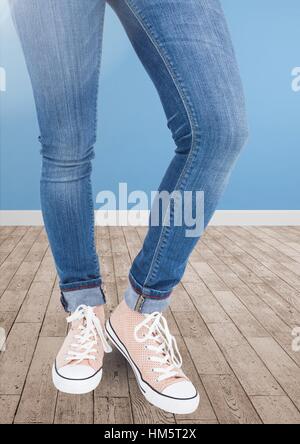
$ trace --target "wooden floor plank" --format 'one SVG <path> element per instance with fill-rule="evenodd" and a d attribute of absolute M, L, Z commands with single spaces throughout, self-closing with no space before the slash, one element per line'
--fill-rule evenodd
<path fill-rule="evenodd" d="M 300 355 L 291 354 L 290 339 L 290 333 L 291 329 L 300 324 L 300 314 L 295 308 L 293 304 L 286 301 L 266 283 L 262 282 L 258 284 L 252 283 L 252 276 L 250 282 L 243 276 L 241 281 L 239 273 L 238 280 L 235 285 L 227 281 L 228 285 L 232 288 L 233 293 L 238 297 L 251 314 L 255 316 L 258 321 L 265 327 L 269 334 L 273 336 L 292 358 L 299 363 Z M 215 271 L 226 281 L 226 277 L 224 277 L 225 270 L 220 271 L 220 268 L 216 269 L 215 264 L 216 259 L 210 255 L 210 263 Z M 219 254 L 220 252 L 215 242 L 209 242 L 209 246 L 215 251 L 216 247 Z M 222 258 L 224 262 L 232 267 L 232 261 L 230 262 L 227 256 Z"/>
<path fill-rule="evenodd" d="M 0 270 L 1 279 L 0 284 L 0 294 L 6 289 L 12 278 L 22 264 L 29 252 L 32 246 L 38 237 L 41 232 L 41 228 L 31 227 L 22 238 L 21 240 L 13 250 L 8 256 L 5 262 L 1 265 Z"/>
<path fill-rule="evenodd" d="M 137 231 L 134 227 L 123 227 L 123 231 L 126 242 L 127 247 L 131 260 L 132 261 L 133 261 L 139 252 L 142 246 L 142 243 Z"/>
<path fill-rule="evenodd" d="M 281 244 L 281 248 L 283 248 L 283 246 L 290 252 L 291 256 L 292 256 L 297 253 L 297 248 L 295 249 L 291 246 L 289 244 L 289 234 L 287 237 L 282 235 L 280 227 L 259 227 L 260 231 L 268 238 L 266 238 L 270 243 L 272 238 L 274 243 L 274 238 L 277 242 L 277 246 L 279 249 L 279 244 Z"/>
<path fill-rule="evenodd" d="M 212 336 L 208 336 L 199 338 L 193 337 L 189 337 L 185 338 L 185 342 L 188 348 L 199 375 L 219 375 L 230 374 L 232 373 L 230 368 L 224 357 Z"/>
<path fill-rule="evenodd" d="M 15 414 L 19 401 L 19 396 L 13 395 L 0 395 L 0 424 L 13 424 Z"/>
<path fill-rule="evenodd" d="M 194 309 L 194 305 L 191 299 L 189 294 L 186 289 L 182 284 L 179 284 L 175 289 L 173 292 L 172 297 L 171 307 L 172 311 L 187 312 L 193 311 Z"/>
<path fill-rule="evenodd" d="M 289 268 L 293 271 L 298 275 L 300 274 L 299 265 L 295 260 L 295 250 L 290 248 L 286 244 L 279 241 L 277 237 L 272 237 L 267 234 L 265 234 L 263 230 L 259 227 L 244 227 L 244 231 L 245 230 L 250 233 L 257 238 L 257 244 L 260 245 L 263 240 L 264 246 L 268 245 L 272 247 L 272 249 L 268 249 L 274 258 L 275 256 L 279 262 L 283 264 L 288 268 Z"/>
<path fill-rule="evenodd" d="M 233 292 L 230 291 L 226 292 L 213 292 L 216 298 L 229 316 L 242 333 L 245 338 L 254 337 L 268 337 L 270 336 L 265 328 L 257 320 L 246 308 L 240 301 Z"/>
<path fill-rule="evenodd" d="M 0 246 L 0 257 L 1 259 L 0 264 L 2 264 L 8 257 L 16 247 L 21 241 L 25 234 L 24 232 L 24 234 L 20 234 L 19 236 L 11 236 L 3 238 L 2 239 Z"/>
<path fill-rule="evenodd" d="M 253 347 L 277 380 L 285 392 L 300 410 L 300 368 L 295 363 L 282 349 L 272 338 L 251 338 L 250 341 Z"/>
<path fill-rule="evenodd" d="M 129 270 L 131 266 L 131 261 L 123 231 L 121 227 L 110 228 L 110 234 L 112 250 L 114 267 L 115 278 L 122 278 L 127 279 L 128 277 Z"/>
<path fill-rule="evenodd" d="M 0 235 L 4 237 L 6 237 L 10 235 L 10 234 L 14 232 L 15 228 L 14 226 L 0 226 Z"/>
<path fill-rule="evenodd" d="M 14 276 L 10 283 L 8 287 L 7 286 L 8 290 L 16 291 L 21 290 L 28 291 L 30 287 L 36 273 L 39 267 L 40 263 L 38 262 L 23 262 Z"/>
<path fill-rule="evenodd" d="M 60 301 L 61 293 L 57 282 L 52 291 L 50 301 L 48 306 L 43 324 L 42 330 L 40 336 L 43 337 L 64 337 L 67 332 L 67 325 L 66 321 L 67 313 L 63 309 Z"/>
<path fill-rule="evenodd" d="M 15 312 L 17 313 L 21 307 L 26 296 L 27 291 L 22 289 L 20 290 L 6 290 L 3 294 L 0 300 L 0 312 Z"/>
<path fill-rule="evenodd" d="M 176 422 L 177 424 L 182 425 L 190 424 L 201 425 L 219 425 L 219 422 L 216 420 L 203 420 L 205 421 L 199 420 L 189 420 L 188 422 L 185 420 L 178 420 L 177 418 Z"/>
<path fill-rule="evenodd" d="M 216 274 L 209 264 L 203 261 L 193 260 L 193 267 L 203 281 L 212 292 L 217 291 L 226 291 L 229 289 L 225 282 Z"/>
<path fill-rule="evenodd" d="M 289 300 L 284 299 L 272 288 L 266 283 L 255 285 L 251 285 L 251 289 L 259 296 L 262 301 L 266 303 L 270 307 L 272 307 L 273 311 L 289 326 L 300 325 L 300 313 L 298 309 L 296 309 L 294 301 L 297 296 L 296 293 L 294 298 Z"/>
<path fill-rule="evenodd" d="M 52 424 L 54 420 L 57 392 L 52 383 L 52 366 L 57 353 L 62 343 L 62 338 L 40 338 L 36 349 L 32 363 L 30 367 L 15 420 L 15 423 L 36 424 Z"/>
<path fill-rule="evenodd" d="M 120 424 L 132 424 L 133 422 L 130 400 L 129 398 L 102 398 L 98 397 L 95 399 L 94 422 L 96 424 L 107 424 L 111 425 Z"/>
<path fill-rule="evenodd" d="M 225 231 L 227 236 L 241 248 L 246 253 L 259 264 L 262 265 L 265 272 L 268 271 L 274 275 L 277 282 L 279 277 L 281 283 L 281 287 L 285 289 L 288 294 L 293 294 L 293 292 L 300 290 L 300 281 L 299 277 L 283 267 L 281 264 L 276 263 L 276 261 L 269 257 L 266 253 L 256 246 L 251 243 L 248 239 L 243 237 L 239 235 L 240 231 L 240 227 L 230 228 L 227 227 Z"/>
<path fill-rule="evenodd" d="M 106 355 L 104 359 L 104 363 L 105 369 L 103 376 L 102 383 L 95 392 L 95 400 L 97 397 L 118 398 L 125 398 L 129 397 L 129 393 L 127 373 L 127 366 L 125 358 L 114 348 L 112 353 Z"/>
<path fill-rule="evenodd" d="M 68 395 L 59 392 L 58 396 L 56 410 L 55 415 L 54 424 L 69 424 L 73 425 L 80 424 L 94 424 L 94 404 L 93 393 L 88 393 L 90 394 L 80 396 Z"/>
<path fill-rule="evenodd" d="M 17 313 L 15 312 L 4 312 L 0 311 L 0 328 L 4 329 L 6 336 L 7 337 L 14 323 Z"/>
<path fill-rule="evenodd" d="M 179 328 L 180 333 L 183 338 L 199 338 L 210 337 L 211 335 L 205 323 L 198 312 L 194 310 L 189 312 L 183 311 L 173 311 L 173 315 Z"/>
<path fill-rule="evenodd" d="M 206 375 L 202 377 L 204 385 L 212 402 L 217 415 L 218 419 L 221 424 L 261 424 L 262 421 L 239 383 L 235 377 L 231 375 Z"/>
<path fill-rule="evenodd" d="M 241 281 L 255 283 L 263 283 L 262 279 L 256 275 L 253 271 L 240 262 L 231 252 L 224 248 L 224 246 L 216 241 L 213 237 L 206 236 L 206 240 L 204 240 L 197 246 L 193 256 L 199 260 L 203 260 L 208 263 L 227 285 L 229 287 L 237 287 Z"/>
<path fill-rule="evenodd" d="M 242 385 L 248 396 L 261 395 L 282 395 L 284 394 L 280 386 L 272 374 L 267 368 L 263 362 L 255 352 L 233 323 L 232 324 L 226 323 L 226 325 L 222 324 L 209 324 L 209 328 L 212 334 L 225 356 L 227 361 Z"/>
<path fill-rule="evenodd" d="M 259 277 L 261 279 L 257 283 L 244 277 L 239 275 L 240 279 L 254 291 L 258 288 L 257 284 L 264 284 L 274 290 L 281 299 L 289 304 L 295 310 L 300 311 L 300 299 L 296 291 L 278 277 L 274 273 L 245 252 L 238 246 L 234 244 L 231 240 L 226 238 L 226 236 L 222 235 L 223 231 L 220 231 L 214 236 L 222 246 L 223 245 L 231 253 L 233 257 L 236 257 L 237 261 L 240 262 Z M 221 258 L 229 267 L 235 271 L 235 262 L 230 261 L 227 257 Z M 214 244 L 212 242 L 210 247 L 214 248 Z M 225 229 L 223 233 L 227 233 Z"/>
<path fill-rule="evenodd" d="M 210 400 L 207 394 L 202 381 L 199 376 L 192 359 L 188 349 L 183 339 L 184 338 L 177 338 L 178 346 L 183 359 L 184 365 L 183 369 L 189 377 L 201 395 L 201 401 L 199 407 L 196 412 L 191 415 L 176 415 L 176 421 L 185 420 L 187 424 L 191 421 L 197 420 L 198 421 L 213 422 L 217 421 L 216 415 L 213 408 Z"/>
<path fill-rule="evenodd" d="M 278 317 L 271 308 L 259 299 L 258 296 L 246 287 L 234 290 L 235 295 L 237 296 L 255 317 L 262 324 L 266 330 L 281 346 L 290 356 L 294 360 L 300 365 L 300 354 L 293 353 L 291 346 L 291 330 L 299 324 L 292 324 L 289 326 Z"/>
<path fill-rule="evenodd" d="M 55 281 L 56 277 L 56 271 L 53 258 L 51 254 L 49 249 L 48 249 L 42 260 L 35 276 L 34 281 L 36 283 L 52 283 Z"/>
<path fill-rule="evenodd" d="M 183 284 L 195 306 L 198 311 L 206 323 L 212 323 L 225 322 L 229 321 L 229 317 L 224 310 L 217 301 L 210 290 L 206 286 L 203 282 L 199 281 L 192 283 L 185 283 Z"/>
<path fill-rule="evenodd" d="M 14 324 L 14 325 L 8 337 L 7 342 L 6 351 L 0 355 L 0 395 L 4 394 L 13 395 L 20 395 L 22 391 L 26 378 L 28 369 L 31 362 L 37 341 L 40 328 L 40 324 L 34 323 Z"/>
<path fill-rule="evenodd" d="M 291 297 L 282 298 L 277 291 L 276 291 L 267 283 L 257 285 L 251 285 L 249 286 L 262 302 L 269 306 L 279 318 L 289 326 L 299 323 L 299 317 L 300 313 L 297 299 L 298 297 L 296 293 Z"/>
<path fill-rule="evenodd" d="M 0 283 L 0 294 L 2 293 L 1 289 L 5 289 L 7 286 L 7 290 L 14 291 L 22 290 L 27 292 L 33 280 L 40 265 L 41 260 L 39 256 L 37 260 L 35 256 L 31 254 L 35 247 L 35 243 L 39 242 L 41 234 L 41 228 L 30 228 L 14 250 L 9 256 L 7 260 L 3 265 L 4 269 L 1 275 L 2 275 Z"/>
<path fill-rule="evenodd" d="M 269 396 L 265 397 L 251 397 L 251 400 L 256 410 L 262 419 L 264 424 L 271 425 L 281 425 L 300 424 L 300 413 L 288 397 L 274 396 L 275 397 Z"/>
<path fill-rule="evenodd" d="M 113 256 L 111 255 L 101 256 L 101 271 L 105 285 L 109 283 L 114 283 L 115 281 L 114 268 Z"/>
<path fill-rule="evenodd" d="M 0 423 L 113 424 L 143 423 L 156 424 L 260 424 L 300 424 L 300 354 L 292 351 L 292 329 L 300 325 L 300 230 L 296 227 L 209 227 L 191 257 L 181 284 L 174 291 L 170 309 L 165 313 L 171 331 L 176 337 L 184 362 L 184 369 L 201 392 L 202 404 L 194 415 L 176 416 L 162 412 L 147 403 L 138 388 L 133 373 L 123 358 L 116 350 L 105 358 L 105 371 L 102 383 L 95 392 L 86 396 L 75 397 L 57 393 L 51 382 L 51 369 L 54 358 L 67 330 L 66 315 L 61 306 L 60 293 L 55 266 L 44 229 L 37 227 L 0 227 L 0 326 L 8 333 L 7 350 L 0 354 Z M 105 293 L 108 299 L 107 314 L 111 312 L 123 297 L 128 284 L 128 272 L 132 262 L 140 250 L 147 231 L 145 227 L 97 227 L 95 233 L 100 260 Z"/>
<path fill-rule="evenodd" d="M 35 322 L 42 323 L 45 313 L 47 307 L 49 302 L 53 287 L 53 283 L 46 282 L 44 283 L 33 283 L 30 288 L 24 301 L 18 316 L 16 322 L 20 322 L 24 323 L 29 322 Z"/>

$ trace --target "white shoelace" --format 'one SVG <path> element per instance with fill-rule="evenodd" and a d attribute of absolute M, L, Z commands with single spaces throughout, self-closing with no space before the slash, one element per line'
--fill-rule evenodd
<path fill-rule="evenodd" d="M 157 382 L 161 382 L 165 380 L 179 375 L 178 371 L 182 366 L 182 358 L 178 349 L 176 339 L 171 334 L 166 320 L 161 313 L 156 312 L 150 315 L 146 315 L 145 320 L 143 321 L 136 327 L 134 332 L 136 341 L 140 343 L 144 343 L 148 341 L 154 341 L 158 344 L 157 346 L 151 345 L 145 345 L 145 350 L 153 351 L 155 355 L 149 357 L 149 360 L 163 365 L 164 367 L 153 368 L 153 372 L 159 373 L 161 375 L 157 378 Z M 147 328 L 147 333 L 141 337 L 139 337 L 139 333 L 143 328 Z"/>
<path fill-rule="evenodd" d="M 83 324 L 79 326 L 80 334 L 74 336 L 77 342 L 70 345 L 73 350 L 68 351 L 68 356 L 66 357 L 66 361 L 71 362 L 75 361 L 77 365 L 86 360 L 96 361 L 97 357 L 96 358 L 98 338 L 99 336 L 105 352 L 108 353 L 112 352 L 112 348 L 109 345 L 99 319 L 96 315 L 92 307 L 82 305 L 69 317 L 67 318 L 67 322 L 71 323 L 84 320 Z"/>

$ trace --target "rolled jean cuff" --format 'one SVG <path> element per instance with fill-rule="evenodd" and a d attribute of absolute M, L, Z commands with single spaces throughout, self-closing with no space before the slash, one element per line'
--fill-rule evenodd
<path fill-rule="evenodd" d="M 73 313 L 80 305 L 84 305 L 92 307 L 103 305 L 106 303 L 105 295 L 100 285 L 92 287 L 83 287 L 79 289 L 71 290 L 67 290 L 61 289 L 61 302 L 66 312 L 70 312 Z"/>
<path fill-rule="evenodd" d="M 170 297 L 171 293 L 170 291 L 166 292 L 159 292 L 156 290 L 145 289 L 139 288 L 141 287 L 135 285 L 135 281 L 133 279 L 130 275 L 130 284 L 125 293 L 125 300 L 130 309 L 137 311 L 144 314 L 151 314 L 155 312 L 163 312 L 169 307 L 171 299 Z"/>

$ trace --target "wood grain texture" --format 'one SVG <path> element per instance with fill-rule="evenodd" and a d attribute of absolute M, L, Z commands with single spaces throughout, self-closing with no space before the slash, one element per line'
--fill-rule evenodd
<path fill-rule="evenodd" d="M 0 359 L 0 394 L 20 395 L 22 391 L 30 364 L 34 353 L 40 328 L 40 325 L 36 323 L 15 323 L 7 339 L 6 351 L 1 354 Z"/>
<path fill-rule="evenodd" d="M 19 396 L 13 395 L 0 395 L 0 424 L 13 424 L 16 410 L 19 402 Z"/>
<path fill-rule="evenodd" d="M 58 396 L 55 414 L 54 423 L 57 424 L 94 424 L 94 401 L 93 392 L 86 395 L 80 396 L 67 395 L 59 392 Z"/>
<path fill-rule="evenodd" d="M 108 424 L 112 425 L 117 424 L 129 424 L 133 423 L 133 420 L 131 407 L 131 403 L 129 398 L 101 398 L 99 397 L 95 399 L 94 414 L 94 424 Z"/>
<path fill-rule="evenodd" d="M 209 396 L 211 397 L 213 406 L 216 412 L 218 419 L 221 424 L 261 424 L 261 420 L 255 409 L 241 386 L 233 375 L 223 375 L 219 376 L 215 375 L 212 376 L 208 375 L 203 377 L 203 382 Z"/>
<path fill-rule="evenodd" d="M 300 415 L 299 411 L 292 402 L 287 396 L 276 396 L 274 397 L 270 396 L 265 397 L 251 397 L 252 403 L 265 424 L 272 425 L 282 424 L 284 425 L 295 424 L 300 425 Z"/>
<path fill-rule="evenodd" d="M 16 423 L 27 423 L 52 424 L 54 419 L 57 394 L 56 390 L 53 385 L 51 376 L 53 363 L 56 355 L 62 343 L 62 338 L 40 338 L 36 349 L 32 363 L 30 367 L 15 420 Z"/>
<path fill-rule="evenodd" d="M 5 329 L 7 336 L 7 349 L 0 354 L 0 423 L 63 424 L 257 424 L 300 424 L 300 354 L 292 350 L 292 329 L 300 325 L 300 229 L 296 227 L 209 227 L 192 254 L 182 281 L 174 292 L 170 309 L 165 313 L 171 330 L 176 337 L 184 362 L 184 370 L 199 389 L 201 396 L 201 406 L 193 415 L 173 415 L 160 411 L 147 403 L 137 385 L 132 371 L 117 350 L 105 357 L 103 381 L 94 393 L 84 396 L 69 396 L 56 392 L 51 382 L 51 369 L 54 358 L 67 331 L 66 314 L 61 308 L 59 287 L 53 260 L 44 229 L 37 227 L 0 227 L 0 327 Z M 128 269 L 140 250 L 146 233 L 146 228 L 126 227 L 96 227 L 97 250 L 101 255 L 102 276 L 107 300 L 107 315 L 111 312 L 122 298 L 128 283 Z"/>

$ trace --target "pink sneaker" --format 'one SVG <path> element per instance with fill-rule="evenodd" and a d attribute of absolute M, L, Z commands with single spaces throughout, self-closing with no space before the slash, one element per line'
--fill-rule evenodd
<path fill-rule="evenodd" d="M 166 321 L 162 314 L 157 312 L 150 315 L 144 315 L 131 310 L 124 300 L 115 311 L 106 325 L 106 330 L 110 339 L 128 361 L 134 372 L 141 391 L 149 402 L 164 411 L 176 414 L 191 414 L 199 407 L 200 398 L 196 389 L 182 371 L 182 360 L 175 338 L 171 335 Z"/>
<path fill-rule="evenodd" d="M 105 318 L 103 306 L 94 308 L 85 306 L 80 306 L 67 320 L 68 323 L 72 323 L 71 329 L 58 355 L 54 365 L 52 373 L 54 385 L 59 391 L 70 394 L 85 394 L 95 390 L 101 381 L 102 377 L 102 369 L 104 354 L 112 351 L 106 339 L 103 329 Z"/>

